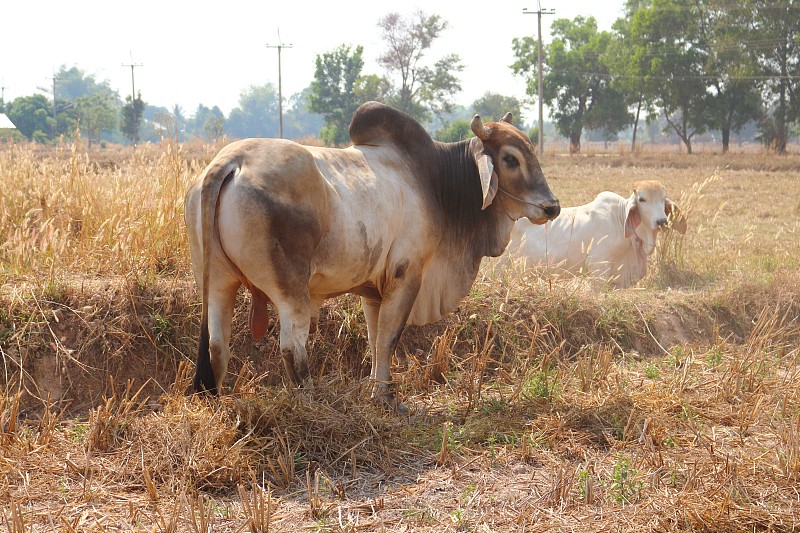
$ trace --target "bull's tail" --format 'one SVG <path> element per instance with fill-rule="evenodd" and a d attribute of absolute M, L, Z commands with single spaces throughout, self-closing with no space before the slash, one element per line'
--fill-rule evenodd
<path fill-rule="evenodd" d="M 204 175 L 201 191 L 201 231 L 202 253 L 202 309 L 201 326 L 195 375 L 193 385 L 195 392 L 207 392 L 213 395 L 218 393 L 216 376 L 210 359 L 210 338 L 208 322 L 209 309 L 209 294 L 211 258 L 215 251 L 221 248 L 217 224 L 217 212 L 221 190 L 224 184 L 239 170 L 241 162 L 229 159 L 212 162 Z M 222 252 L 222 257 L 228 257 Z"/>

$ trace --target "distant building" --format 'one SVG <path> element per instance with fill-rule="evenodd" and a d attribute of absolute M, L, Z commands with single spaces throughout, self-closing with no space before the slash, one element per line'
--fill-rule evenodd
<path fill-rule="evenodd" d="M 4 114 L 0 112 L 0 130 L 4 130 L 8 129 L 15 130 L 17 129 L 11 120 Z"/>

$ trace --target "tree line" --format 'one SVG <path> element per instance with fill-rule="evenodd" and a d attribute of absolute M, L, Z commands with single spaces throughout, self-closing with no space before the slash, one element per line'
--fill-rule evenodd
<path fill-rule="evenodd" d="M 551 26 L 551 39 L 543 49 L 543 101 L 550 109 L 555 133 L 568 139 L 572 153 L 580 150 L 581 139 L 589 137 L 611 140 L 626 130 L 634 147 L 643 121 L 652 136 L 653 124 L 676 137 L 691 154 L 693 140 L 710 131 L 718 134 L 725 152 L 733 135 L 747 128 L 756 132 L 755 138 L 779 153 L 785 152 L 789 137 L 795 133 L 800 109 L 799 85 L 800 49 L 795 41 L 800 29 L 800 3 L 793 0 L 627 0 L 623 14 L 609 31 L 599 31 L 594 17 L 555 20 Z M 457 53 L 430 59 L 431 45 L 449 26 L 441 17 L 418 11 L 407 17 L 392 12 L 377 21 L 385 47 L 377 59 L 383 73 L 364 73 L 363 46 L 342 46 L 316 56 L 314 79 L 307 88 L 289 98 L 284 113 L 284 133 L 290 139 L 314 135 L 330 146 L 348 143 L 347 125 L 355 109 L 366 100 L 380 100 L 412 114 L 441 140 L 456 140 L 470 136 L 469 119 L 476 112 L 487 118 L 498 118 L 510 109 L 518 126 L 523 125 L 522 103 L 537 103 L 537 43 L 534 37 L 514 38 L 511 45 L 516 60 L 509 68 L 527 81 L 526 101 L 489 92 L 466 108 L 453 103 L 462 86 L 458 76 L 464 65 Z M 89 141 L 130 142 L 157 140 L 165 136 L 216 138 L 226 135 L 234 138 L 278 135 L 278 94 L 272 83 L 243 89 L 238 104 L 226 118 L 219 108 L 200 105 L 188 119 L 179 104 L 170 109 L 147 105 L 140 94 L 123 99 L 105 83 L 75 67 L 61 69 L 57 75 L 57 93 L 50 99 L 40 93 L 0 105 L 25 138 L 45 143 L 73 135 L 77 126 Z M 539 131 L 528 132 L 535 141 Z"/>
<path fill-rule="evenodd" d="M 572 151 L 579 150 L 581 134 L 585 128 L 605 131 L 609 135 L 633 125 L 633 143 L 641 115 L 649 121 L 663 120 L 668 130 L 677 136 L 691 154 L 693 138 L 709 131 L 720 132 L 723 152 L 728 150 L 731 135 L 751 123 L 757 124 L 759 140 L 779 153 L 785 153 L 788 137 L 796 128 L 800 103 L 800 41 L 800 3 L 793 0 L 627 0 L 623 17 L 618 19 L 610 32 L 600 32 L 593 17 L 577 17 L 573 20 L 559 19 L 552 26 L 552 41 L 546 46 L 543 79 L 543 99 L 554 111 L 553 116 L 559 132 L 569 139 Z M 536 85 L 536 47 L 533 39 L 526 37 L 512 41 L 515 55 L 514 72 L 527 77 L 529 95 Z"/>

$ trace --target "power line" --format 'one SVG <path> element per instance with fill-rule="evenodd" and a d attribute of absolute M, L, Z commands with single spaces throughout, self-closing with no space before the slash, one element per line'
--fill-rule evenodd
<path fill-rule="evenodd" d="M 280 31 L 278 27 L 278 45 L 265 44 L 267 48 L 276 48 L 278 53 L 278 93 L 279 115 L 279 137 L 283 139 L 282 100 L 282 88 L 281 65 L 281 50 L 284 48 L 292 48 L 292 44 L 283 44 L 280 37 Z"/>
<path fill-rule="evenodd" d="M 792 81 L 800 81 L 800 75 L 773 76 L 767 75 L 748 75 L 744 76 L 740 75 L 735 76 L 719 75 L 636 75 L 596 72 L 583 71 L 560 69 L 552 69 L 550 72 L 562 74 L 569 74 L 588 77 L 596 77 L 616 79 L 637 79 L 646 78 L 652 80 L 670 80 L 675 81 L 698 80 L 713 80 L 723 78 L 727 80 L 742 81 L 779 81 L 783 80 Z"/>

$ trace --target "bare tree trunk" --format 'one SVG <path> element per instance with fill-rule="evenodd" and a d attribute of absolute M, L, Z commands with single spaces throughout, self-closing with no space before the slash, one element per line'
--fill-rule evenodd
<path fill-rule="evenodd" d="M 580 132 L 570 132 L 570 143 L 569 150 L 570 154 L 576 154 L 580 152 Z"/>
<path fill-rule="evenodd" d="M 780 93 L 778 110 L 776 120 L 776 131 L 775 148 L 777 154 L 782 155 L 786 154 L 786 147 L 787 143 L 786 134 L 786 91 L 785 82 L 782 81 Z"/>
<path fill-rule="evenodd" d="M 638 103 L 633 131 L 631 149 L 631 153 L 635 152 L 637 132 L 638 128 L 640 112 L 642 106 L 641 95 Z"/>

